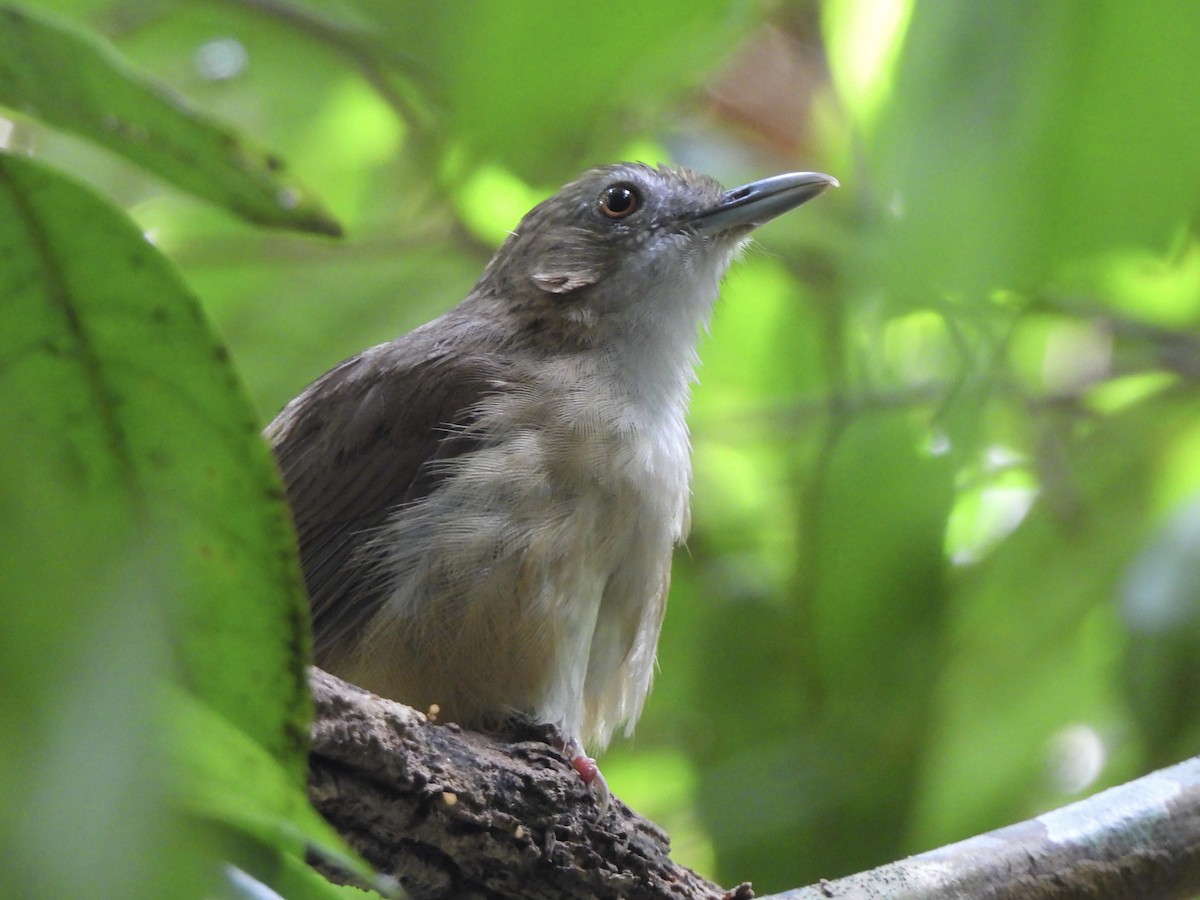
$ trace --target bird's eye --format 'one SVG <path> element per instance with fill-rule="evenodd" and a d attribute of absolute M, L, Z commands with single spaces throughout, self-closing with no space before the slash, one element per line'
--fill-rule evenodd
<path fill-rule="evenodd" d="M 600 195 L 599 204 L 600 211 L 607 217 L 613 219 L 622 219 L 637 211 L 641 204 L 641 194 L 635 186 L 627 183 L 618 183 L 606 187 Z"/>

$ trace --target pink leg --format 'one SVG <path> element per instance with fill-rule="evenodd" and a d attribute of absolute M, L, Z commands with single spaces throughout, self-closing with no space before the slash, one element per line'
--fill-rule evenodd
<path fill-rule="evenodd" d="M 580 742 L 575 738 L 570 738 L 563 742 L 562 747 L 563 752 L 567 755 L 572 766 L 578 774 L 582 781 L 594 791 L 599 809 L 597 818 L 602 818 L 607 811 L 612 796 L 606 780 L 600 771 L 594 759 L 586 755 Z"/>

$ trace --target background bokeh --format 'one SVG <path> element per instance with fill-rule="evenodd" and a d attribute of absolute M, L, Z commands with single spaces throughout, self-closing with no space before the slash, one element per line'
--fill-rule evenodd
<path fill-rule="evenodd" d="M 694 532 L 677 559 L 656 685 L 634 739 L 615 743 L 601 762 L 615 792 L 672 834 L 676 859 L 725 884 L 751 879 L 761 893 L 838 876 L 1009 823 L 1200 752 L 1200 262 L 1195 230 L 1200 187 L 1200 7 L 1188 0 L 1020 2 L 618 0 L 599 4 L 255 0 L 49 0 L 35 4 L 113 42 L 121 54 L 205 112 L 280 155 L 344 226 L 342 240 L 269 232 L 168 188 L 100 149 L 0 109 L 0 144 L 70 171 L 126 210 L 185 277 L 225 343 L 263 424 L 309 381 L 346 356 L 408 330 L 464 297 L 497 243 L 526 209 L 588 166 L 626 158 L 690 165 L 731 185 L 785 170 L 814 169 L 838 176 L 843 187 L 768 226 L 728 280 L 702 351 L 691 421 L 695 451 Z"/>

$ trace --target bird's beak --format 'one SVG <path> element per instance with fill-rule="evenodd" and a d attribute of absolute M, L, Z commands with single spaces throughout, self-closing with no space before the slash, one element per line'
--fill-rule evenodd
<path fill-rule="evenodd" d="M 700 213 L 690 224 L 699 234 L 715 234 L 741 229 L 748 231 L 812 199 L 831 187 L 839 186 L 837 179 L 822 173 L 800 172 L 773 176 L 727 191 L 713 208 Z"/>

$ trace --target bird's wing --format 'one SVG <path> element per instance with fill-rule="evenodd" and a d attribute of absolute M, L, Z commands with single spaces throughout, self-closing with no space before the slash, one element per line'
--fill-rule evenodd
<path fill-rule="evenodd" d="M 331 369 L 290 403 L 266 429 L 279 465 L 296 528 L 313 623 L 314 652 L 319 665 L 325 654 L 368 622 L 383 602 L 385 586 L 371 579 L 367 566 L 356 565 L 354 554 L 395 508 L 428 495 L 443 475 L 430 462 L 452 458 L 477 447 L 480 439 L 464 432 L 480 399 L 496 387 L 494 355 L 467 353 L 453 347 L 424 344 L 412 335 L 367 351 Z"/>

